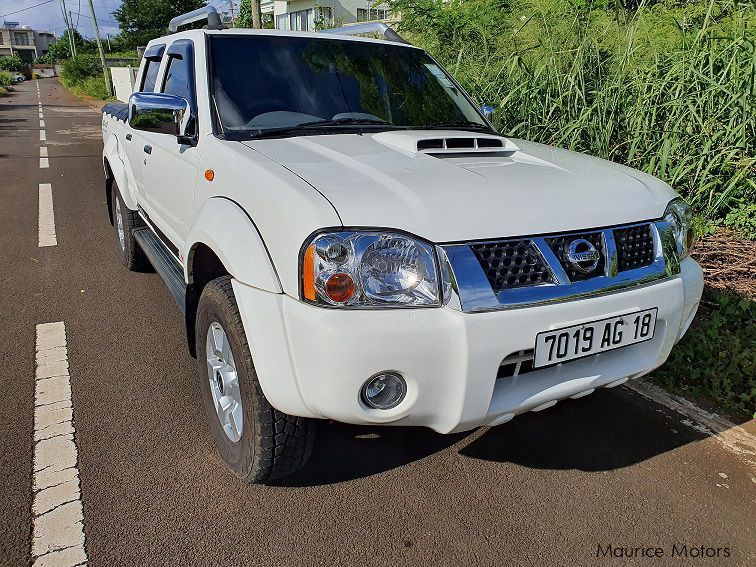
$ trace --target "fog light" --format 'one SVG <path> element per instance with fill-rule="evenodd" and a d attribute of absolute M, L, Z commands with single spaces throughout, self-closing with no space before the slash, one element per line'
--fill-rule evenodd
<path fill-rule="evenodd" d="M 386 410 L 395 407 L 404 399 L 407 389 L 406 383 L 402 376 L 394 372 L 382 372 L 374 376 L 367 380 L 361 389 L 361 399 L 368 407 Z"/>

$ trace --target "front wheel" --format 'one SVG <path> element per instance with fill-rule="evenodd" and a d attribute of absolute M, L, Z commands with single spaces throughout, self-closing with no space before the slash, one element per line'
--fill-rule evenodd
<path fill-rule="evenodd" d="M 314 420 L 287 415 L 273 408 L 265 397 L 259 384 L 231 283 L 231 277 L 225 276 L 212 281 L 203 288 L 197 309 L 196 326 L 197 361 L 203 399 L 212 436 L 222 458 L 238 477 L 249 483 L 265 483 L 288 476 L 303 466 L 309 458 L 314 440 L 315 426 Z"/>

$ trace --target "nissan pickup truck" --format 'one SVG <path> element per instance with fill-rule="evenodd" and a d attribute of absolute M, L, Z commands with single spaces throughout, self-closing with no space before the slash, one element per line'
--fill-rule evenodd
<path fill-rule="evenodd" d="M 525 412 L 533 412 L 641 377 L 663 364 L 695 316 L 703 286 L 702 270 L 688 254 L 692 243 L 691 209 L 669 185 L 640 171 L 583 154 L 500 135 L 462 87 L 428 54 L 377 23 L 322 32 L 224 29 L 210 7 L 172 20 L 168 35 L 149 42 L 140 65 L 137 85 L 127 104 L 107 104 L 102 114 L 104 189 L 121 259 L 127 270 L 157 271 L 185 315 L 188 349 L 195 359 L 211 434 L 221 456 L 238 477 L 250 483 L 267 483 L 300 469 L 312 451 L 316 420 L 387 426 L 422 426 L 443 434 L 502 424 Z M 203 29 L 176 30 L 201 17 L 209 21 Z M 379 30 L 384 38 L 368 38 L 362 32 Z"/>

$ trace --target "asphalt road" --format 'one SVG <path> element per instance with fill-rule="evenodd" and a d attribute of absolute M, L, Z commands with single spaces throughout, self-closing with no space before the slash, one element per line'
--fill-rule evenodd
<path fill-rule="evenodd" d="M 756 473 L 752 465 L 672 411 L 624 388 L 602 391 L 537 414 L 524 415 L 503 426 L 448 437 L 411 428 L 368 428 L 322 422 L 311 463 L 301 472 L 273 487 L 241 485 L 217 457 L 205 422 L 195 364 L 186 351 L 182 316 L 157 275 L 129 273 L 118 262 L 115 233 L 107 219 L 101 163 L 100 115 L 50 79 L 39 81 L 48 141 L 40 142 L 35 81 L 25 83 L 0 102 L 0 369 L 0 565 L 27 565 L 31 555 L 35 348 L 35 325 L 63 320 L 66 327 L 87 554 L 91 565 L 424 565 L 590 565 L 595 564 L 756 565 Z M 52 184 L 57 246 L 38 248 L 38 184 Z M 628 561 L 597 556 L 598 545 L 662 547 L 665 557 Z M 672 545 L 730 549 L 730 558 L 671 558 Z M 40 144 L 49 148 L 49 168 L 39 168 Z M 752 421 L 742 426 L 756 434 Z"/>

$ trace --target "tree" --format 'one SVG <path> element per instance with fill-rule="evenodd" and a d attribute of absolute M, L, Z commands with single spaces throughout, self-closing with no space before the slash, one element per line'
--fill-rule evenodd
<path fill-rule="evenodd" d="M 55 42 L 49 45 L 48 50 L 45 56 L 39 58 L 39 62 L 51 64 L 56 63 L 73 57 L 70 51 L 69 34 L 71 34 L 76 47 L 77 53 L 88 53 L 96 51 L 96 42 L 84 38 L 76 29 L 69 30 L 67 29 Z"/>
<path fill-rule="evenodd" d="M 236 23 L 238 27 L 255 28 L 261 28 L 262 24 L 261 5 L 260 0 L 242 0 L 241 2 L 239 14 Z"/>
<path fill-rule="evenodd" d="M 16 53 L 12 57 L 6 56 L 0 58 L 0 70 L 12 71 L 17 72 L 21 72 L 28 68 L 28 66 Z"/>
<path fill-rule="evenodd" d="M 149 41 L 165 34 L 170 20 L 174 17 L 198 9 L 207 3 L 203 0 L 123 0 L 121 7 L 112 14 L 119 23 L 122 31 L 121 36 L 125 47 L 132 48 L 146 45 Z"/>

